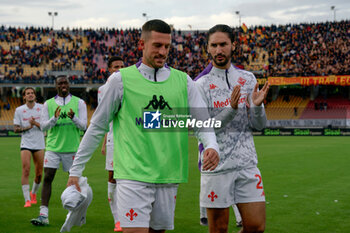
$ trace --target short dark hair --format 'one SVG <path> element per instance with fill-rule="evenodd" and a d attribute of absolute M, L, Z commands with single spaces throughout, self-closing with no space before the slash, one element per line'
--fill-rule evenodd
<path fill-rule="evenodd" d="M 55 84 L 57 84 L 57 80 L 63 78 L 65 78 L 68 82 L 69 84 L 69 80 L 68 76 L 64 75 L 60 75 L 58 76 L 57 76 L 55 80 Z"/>
<path fill-rule="evenodd" d="M 150 32 L 153 31 L 161 33 L 171 34 L 171 27 L 165 22 L 159 19 L 156 19 L 148 21 L 142 26 L 142 30 L 141 37 L 142 39 L 146 39 Z"/>
<path fill-rule="evenodd" d="M 120 61 L 124 62 L 124 60 L 119 56 L 113 56 L 109 58 L 108 62 L 107 66 L 108 64 L 108 68 L 110 68 L 113 62 L 116 61 Z"/>
<path fill-rule="evenodd" d="M 234 34 L 233 33 L 233 29 L 227 25 L 222 24 L 218 24 L 209 29 L 207 37 L 207 41 L 209 41 L 209 37 L 213 34 L 217 32 L 222 32 L 227 34 L 231 41 L 232 42 L 236 41 L 235 40 Z"/>

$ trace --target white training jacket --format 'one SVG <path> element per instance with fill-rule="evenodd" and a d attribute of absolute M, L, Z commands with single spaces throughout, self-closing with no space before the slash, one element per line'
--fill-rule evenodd
<path fill-rule="evenodd" d="M 220 160 L 219 164 L 214 171 L 209 171 L 205 173 L 216 173 L 236 169 L 241 169 L 256 166 L 258 162 L 252 132 L 252 128 L 260 130 L 264 128 L 267 121 L 263 103 L 261 106 L 256 106 L 252 103 L 251 96 L 257 82 L 255 77 L 252 73 L 235 67 L 232 64 L 229 69 L 219 69 L 210 64 L 195 80 L 196 85 L 209 111 L 210 116 L 222 121 L 222 128 L 216 131 L 216 135 L 220 150 Z M 231 94 L 235 85 L 241 85 L 241 95 L 237 111 L 231 108 L 230 102 Z M 199 150 L 202 151 L 202 146 L 199 142 Z M 250 108 L 247 107 L 247 101 L 250 105 Z"/>
<path fill-rule="evenodd" d="M 109 128 L 110 126 L 108 133 L 107 132 L 106 146 L 114 146 L 113 133 L 113 122 L 111 122 Z M 98 104 L 100 104 L 102 97 L 102 96 L 104 93 L 104 91 L 105 85 L 103 85 L 99 87 L 98 92 Z"/>
<path fill-rule="evenodd" d="M 86 223 L 86 215 L 88 207 L 92 201 L 93 197 L 93 193 L 91 188 L 87 182 L 87 177 L 79 177 L 79 185 L 81 189 L 81 192 L 78 191 L 74 185 L 67 187 L 62 194 L 61 197 L 63 207 L 69 211 L 66 217 L 65 222 L 61 228 L 60 232 L 64 232 L 68 231 L 69 232 L 73 226 L 81 226 Z"/>

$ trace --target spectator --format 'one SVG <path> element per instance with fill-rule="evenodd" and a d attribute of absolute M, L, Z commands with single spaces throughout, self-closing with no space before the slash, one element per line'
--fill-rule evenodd
<path fill-rule="evenodd" d="M 88 79 L 81 79 L 82 82 L 103 83 L 107 78 L 106 73 L 100 71 L 106 68 L 106 62 L 108 58 L 116 54 L 124 54 L 123 59 L 126 65 L 134 64 L 141 55 L 141 49 L 135 45 L 140 36 L 140 29 L 121 30 L 117 29 L 101 29 L 97 30 L 85 29 L 73 29 L 69 31 L 61 30 L 54 33 L 48 28 L 39 28 L 31 27 L 21 28 L 7 27 L 3 26 L 0 31 L 0 41 L 11 45 L 6 49 L 0 46 L 0 64 L 4 64 L 4 81 L 11 82 L 27 82 L 36 82 L 36 79 L 32 80 L 24 72 L 28 66 L 36 68 L 50 66 L 53 71 L 68 70 L 83 70 Z M 261 72 L 266 76 L 310 76 L 347 75 L 350 68 L 350 45 L 348 37 L 349 20 L 335 22 L 291 24 L 283 25 L 257 26 L 250 28 L 246 34 L 239 28 L 234 29 L 237 43 L 233 58 L 237 66 L 248 70 Z M 206 54 L 205 32 L 194 31 L 186 34 L 179 30 L 173 30 L 172 47 L 169 54 L 168 63 L 180 70 L 187 71 L 191 77 L 195 77 L 209 63 Z M 40 71 L 40 75 L 34 72 L 39 79 L 43 79 L 47 82 L 44 74 Z M 46 41 L 42 40 L 44 36 L 48 38 Z M 35 42 L 33 46 L 27 41 Z M 82 43 L 86 39 L 88 43 Z M 15 44 L 16 40 L 21 42 Z"/>

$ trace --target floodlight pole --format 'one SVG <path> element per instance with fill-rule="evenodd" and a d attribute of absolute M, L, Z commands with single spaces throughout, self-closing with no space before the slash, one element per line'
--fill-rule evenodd
<path fill-rule="evenodd" d="M 239 18 L 239 28 L 241 25 L 241 18 L 240 11 L 235 11 L 236 14 Z"/>
<path fill-rule="evenodd" d="M 142 13 L 142 15 L 146 20 L 146 22 L 149 21 L 149 15 L 148 17 L 147 13 Z"/>
<path fill-rule="evenodd" d="M 48 12 L 48 15 L 51 16 L 52 16 L 52 30 L 54 30 L 54 17 L 58 15 L 58 12 Z"/>
<path fill-rule="evenodd" d="M 336 20 L 336 11 L 335 6 L 331 6 L 331 10 L 333 11 L 334 17 L 334 23 Z"/>

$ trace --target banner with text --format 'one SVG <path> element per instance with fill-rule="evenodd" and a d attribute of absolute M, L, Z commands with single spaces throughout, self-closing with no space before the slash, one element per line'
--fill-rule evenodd
<path fill-rule="evenodd" d="M 264 84 L 267 79 L 271 86 L 272 85 L 278 86 L 283 85 L 300 85 L 304 86 L 319 85 L 329 85 L 346 86 L 350 86 L 350 75 L 333 75 L 329 76 L 320 76 L 298 77 L 268 77 L 268 79 L 264 78 L 258 80 L 259 85 L 260 84 Z"/>

